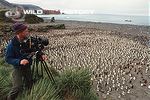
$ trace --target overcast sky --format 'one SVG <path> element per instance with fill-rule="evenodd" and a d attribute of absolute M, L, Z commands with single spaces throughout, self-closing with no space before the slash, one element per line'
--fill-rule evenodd
<path fill-rule="evenodd" d="M 97 13 L 113 14 L 117 14 L 140 15 L 150 15 L 150 0 L 6 0 L 12 3 L 29 4 L 34 4 L 39 6 L 45 9 L 58 9 L 68 11 L 72 10 L 74 11 L 83 10 L 92 12 L 93 11 Z"/>

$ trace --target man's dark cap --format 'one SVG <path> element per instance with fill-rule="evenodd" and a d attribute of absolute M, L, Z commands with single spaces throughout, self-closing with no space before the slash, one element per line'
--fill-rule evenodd
<path fill-rule="evenodd" d="M 15 33 L 23 32 L 23 31 L 27 29 L 27 26 L 22 23 L 16 23 L 13 25 L 13 29 Z"/>

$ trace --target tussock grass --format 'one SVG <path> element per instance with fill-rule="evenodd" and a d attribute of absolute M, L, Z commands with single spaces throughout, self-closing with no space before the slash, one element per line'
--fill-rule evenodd
<path fill-rule="evenodd" d="M 52 84 L 48 77 L 43 77 L 45 78 L 41 79 L 34 84 L 31 90 L 24 90 L 24 92 L 20 95 L 18 96 L 17 100 L 98 100 L 97 96 L 94 93 L 92 89 L 91 80 L 91 75 L 88 69 L 67 69 L 63 72 L 59 73 L 58 71 L 53 68 L 49 68 L 52 70 L 53 75 L 55 78 L 56 84 Z M 11 73 L 12 67 L 4 67 L 5 64 L 4 59 L 0 59 L 0 64 L 4 65 L 2 66 L 0 66 L 0 99 L 4 99 L 7 95 L 10 90 L 12 85 L 11 82 Z"/>
<path fill-rule="evenodd" d="M 94 94 L 92 89 L 91 80 L 90 81 L 91 77 L 90 72 L 89 73 L 88 69 L 76 69 L 72 70 L 74 69 L 68 69 L 70 70 L 66 70 L 63 74 L 62 72 L 60 76 L 57 80 L 57 85 L 60 89 L 61 87 L 61 92 L 65 99 L 67 100 L 71 99 L 72 100 L 98 100 L 98 99 L 95 94 Z"/>
<path fill-rule="evenodd" d="M 2 99 L 2 100 L 6 97 L 8 92 L 10 91 L 11 87 L 12 86 L 10 72 L 11 74 L 11 67 L 8 67 L 8 64 L 6 64 L 3 58 L 0 58 L 0 100 Z"/>
<path fill-rule="evenodd" d="M 48 79 L 45 78 L 39 81 L 35 84 L 34 85 L 30 93 L 28 92 L 30 91 L 25 91 L 22 95 L 18 97 L 18 100 L 60 100 L 60 96 L 59 98 L 58 92 Z"/>

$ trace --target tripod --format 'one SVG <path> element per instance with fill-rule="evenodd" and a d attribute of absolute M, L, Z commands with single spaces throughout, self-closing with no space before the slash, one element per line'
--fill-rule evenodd
<path fill-rule="evenodd" d="M 52 73 L 47 64 L 42 58 L 42 56 L 44 53 L 40 51 L 37 51 L 35 54 L 35 58 L 34 59 L 31 74 L 32 72 L 32 79 L 34 76 L 34 71 L 35 73 L 35 79 L 41 77 L 43 77 L 44 70 L 45 70 L 49 78 L 53 85 L 54 83 L 55 85 L 55 80 Z"/>

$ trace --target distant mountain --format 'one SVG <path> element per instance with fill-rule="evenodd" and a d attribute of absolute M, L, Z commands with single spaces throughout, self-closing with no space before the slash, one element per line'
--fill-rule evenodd
<path fill-rule="evenodd" d="M 31 9 L 38 10 L 43 9 L 38 6 L 30 4 L 21 4 L 9 3 L 8 1 L 4 0 L 0 0 L 0 8 L 11 9 L 12 9 L 19 6 L 23 7 L 25 9 Z"/>
<path fill-rule="evenodd" d="M 42 8 L 38 6 L 30 4 L 14 4 L 12 5 L 19 6 L 20 6 L 24 8 L 24 9 L 33 10 L 41 10 Z"/>
<path fill-rule="evenodd" d="M 0 8 L 3 8 L 10 9 L 15 7 L 16 6 L 10 3 L 5 0 L 0 0 Z"/>

